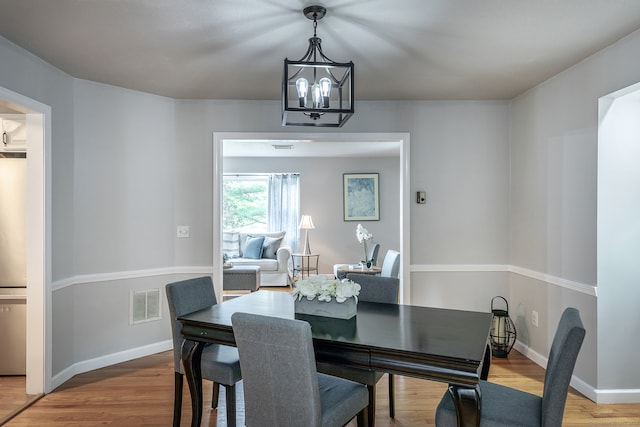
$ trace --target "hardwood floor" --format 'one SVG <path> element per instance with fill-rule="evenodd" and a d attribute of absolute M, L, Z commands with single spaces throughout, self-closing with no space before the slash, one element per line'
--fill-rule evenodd
<path fill-rule="evenodd" d="M 169 351 L 75 376 L 53 392 L 45 396 L 6 423 L 6 427 L 24 427 L 45 426 L 49 427 L 110 425 L 119 427 L 138 426 L 170 426 L 172 422 L 173 380 L 172 353 Z M 404 427 L 433 426 L 435 408 L 446 388 L 444 384 L 396 376 L 396 419 L 388 418 L 388 401 L 386 375 L 377 386 L 378 396 L 377 402 L 376 425 L 380 427 L 400 426 Z M 585 426 L 640 425 L 640 404 L 597 405 L 571 389 L 567 402 L 564 421 L 564 426 Z M 507 359 L 494 359 L 491 368 L 490 380 L 502 384 L 541 395 L 543 384 L 544 370 L 513 350 Z M 202 427 L 225 426 L 223 403 L 217 411 L 205 407 Z M 190 402 L 185 384 L 183 404 L 182 427 L 190 424 Z M 212 392 L 210 382 L 204 382 L 204 402 L 210 401 Z"/>
<path fill-rule="evenodd" d="M 0 426 L 6 420 L 18 413 L 25 407 L 41 397 L 38 395 L 30 395 L 26 394 L 26 376 L 0 376 Z"/>

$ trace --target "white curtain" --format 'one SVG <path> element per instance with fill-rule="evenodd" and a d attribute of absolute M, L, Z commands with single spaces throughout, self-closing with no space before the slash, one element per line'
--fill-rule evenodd
<path fill-rule="evenodd" d="M 299 173 L 290 173 L 288 174 L 272 174 L 269 179 L 268 221 L 268 228 L 269 232 L 286 231 L 286 233 L 283 244 L 291 247 L 294 252 L 299 252 L 299 236 L 298 221 L 300 217 Z"/>

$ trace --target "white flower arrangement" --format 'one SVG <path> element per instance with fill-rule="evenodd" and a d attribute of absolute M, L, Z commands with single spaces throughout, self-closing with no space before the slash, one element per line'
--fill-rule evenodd
<path fill-rule="evenodd" d="M 361 287 L 359 284 L 347 279 L 340 280 L 336 279 L 330 279 L 325 276 L 311 276 L 297 281 L 292 292 L 293 297 L 299 300 L 303 298 L 310 300 L 318 299 L 318 301 L 331 302 L 334 297 L 337 303 L 341 303 L 352 297 L 354 298 L 356 303 Z"/>
<path fill-rule="evenodd" d="M 367 242 L 371 240 L 374 236 L 369 231 L 360 224 L 358 224 L 356 230 L 356 236 L 359 242 L 359 243 L 363 245 L 364 253 L 364 258 L 363 262 L 369 267 L 374 261 L 373 259 L 368 259 Z"/>

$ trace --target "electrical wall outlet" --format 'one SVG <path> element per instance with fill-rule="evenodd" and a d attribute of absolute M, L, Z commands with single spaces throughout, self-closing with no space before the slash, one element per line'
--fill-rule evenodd
<path fill-rule="evenodd" d="M 534 327 L 538 327 L 538 312 L 534 310 L 532 312 L 532 323 Z"/>

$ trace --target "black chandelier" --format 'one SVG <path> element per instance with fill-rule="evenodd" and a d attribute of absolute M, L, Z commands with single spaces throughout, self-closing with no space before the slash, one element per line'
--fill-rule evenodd
<path fill-rule="evenodd" d="M 303 13 L 307 18 L 313 20 L 314 35 L 309 40 L 309 48 L 302 58 L 296 61 L 284 60 L 284 72 L 282 86 L 282 126 L 304 126 L 341 127 L 351 116 L 354 112 L 354 101 L 353 62 L 343 63 L 337 63 L 328 58 L 323 52 L 321 46 L 321 39 L 316 36 L 317 21 L 323 18 L 327 10 L 321 6 L 311 6 L 304 8 Z"/>

